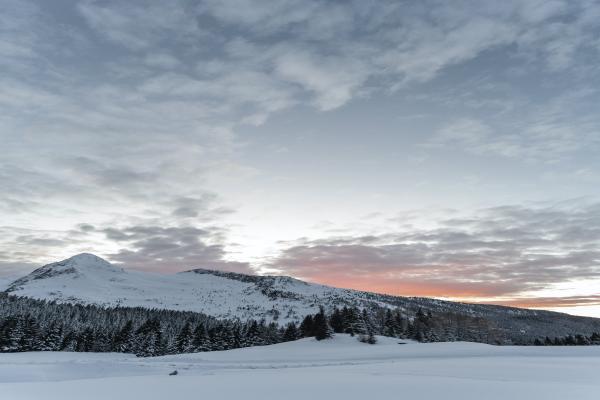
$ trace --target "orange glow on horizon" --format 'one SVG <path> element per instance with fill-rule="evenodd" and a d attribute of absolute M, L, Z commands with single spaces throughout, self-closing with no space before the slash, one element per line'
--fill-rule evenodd
<path fill-rule="evenodd" d="M 449 283 L 413 282 L 407 281 L 402 283 L 392 282 L 388 279 L 377 277 L 359 280 L 355 278 L 346 277 L 318 276 L 303 279 L 312 282 L 330 286 L 378 293 L 387 295 L 409 297 L 428 297 L 446 300 L 477 304 L 493 304 L 519 308 L 546 309 L 574 308 L 600 305 L 600 296 L 562 297 L 530 297 L 508 296 L 500 295 L 491 297 L 489 292 L 485 290 L 487 286 L 482 288 L 479 284 L 462 284 L 458 285 Z"/>

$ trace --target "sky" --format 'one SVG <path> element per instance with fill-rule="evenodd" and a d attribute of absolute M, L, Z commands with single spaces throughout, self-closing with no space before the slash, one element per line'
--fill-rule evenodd
<path fill-rule="evenodd" d="M 92 252 L 126 268 L 166 273 L 201 267 L 249 273 L 285 274 L 313 282 L 393 294 L 542 308 L 600 317 L 600 6 L 599 0 L 456 1 L 214 0 L 195 1 L 3 0 L 0 6 L 0 278 L 18 277 L 41 265 L 82 252 Z"/>

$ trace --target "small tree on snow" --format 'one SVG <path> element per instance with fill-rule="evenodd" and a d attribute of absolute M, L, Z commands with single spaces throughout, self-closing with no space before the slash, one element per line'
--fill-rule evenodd
<path fill-rule="evenodd" d="M 323 308 L 321 307 L 319 312 L 315 315 L 313 320 L 314 324 L 314 330 L 316 340 L 321 340 L 331 338 L 333 335 L 333 331 L 328 322 Z"/>

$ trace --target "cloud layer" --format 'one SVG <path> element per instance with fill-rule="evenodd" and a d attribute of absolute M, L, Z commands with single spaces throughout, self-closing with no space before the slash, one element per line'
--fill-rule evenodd
<path fill-rule="evenodd" d="M 600 278 L 600 205 L 569 207 L 565 206 L 534 208 L 518 206 L 506 206 L 487 209 L 467 218 L 442 219 L 436 229 L 384 233 L 376 236 L 358 237 L 338 237 L 303 241 L 287 248 L 271 264 L 282 272 L 314 281 L 363 289 L 369 289 L 394 294 L 488 299 L 508 297 L 507 304 L 549 304 L 551 300 L 516 299 L 526 294 L 552 288 L 555 284 Z M 570 298 L 565 304 L 577 301 L 597 304 L 598 300 L 596 294 L 589 297 Z"/>
<path fill-rule="evenodd" d="M 290 274 L 342 286 L 408 294 L 511 298 L 519 293 L 544 289 L 559 281 L 596 278 L 598 255 L 598 207 L 591 206 L 567 208 L 495 207 L 537 200 L 557 201 L 580 196 L 598 197 L 600 118 L 596 110 L 600 99 L 600 2 L 596 0 L 406 1 L 241 0 L 234 2 L 211 0 L 144 1 L 90 0 L 4 0 L 0 8 L 0 275 L 82 251 L 96 252 L 131 267 L 163 272 L 199 266 L 245 271 L 274 267 Z M 486 209 L 466 220 L 438 219 L 436 227 L 391 228 L 390 222 L 330 238 L 326 228 L 311 228 L 322 219 L 335 226 L 354 224 L 357 215 L 376 212 L 387 216 L 425 204 L 432 210 L 448 207 Z M 291 242 L 282 250 L 279 242 L 306 235 L 309 239 Z"/>

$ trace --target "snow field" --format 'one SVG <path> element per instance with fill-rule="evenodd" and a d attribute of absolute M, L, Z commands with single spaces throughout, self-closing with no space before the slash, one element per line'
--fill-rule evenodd
<path fill-rule="evenodd" d="M 418 399 L 550 399 L 597 400 L 600 392 L 600 347 L 498 347 L 472 343 L 398 344 L 398 339 L 380 338 L 377 345 L 363 344 L 346 335 L 337 335 L 334 339 L 320 342 L 310 339 L 268 346 L 217 352 L 176 355 L 143 359 L 121 354 L 63 353 L 32 353 L 0 354 L 0 400 L 135 399 L 153 400 L 157 399 L 358 399 L 401 398 L 407 396 Z M 172 370 L 178 370 L 178 376 L 167 376 Z"/>

